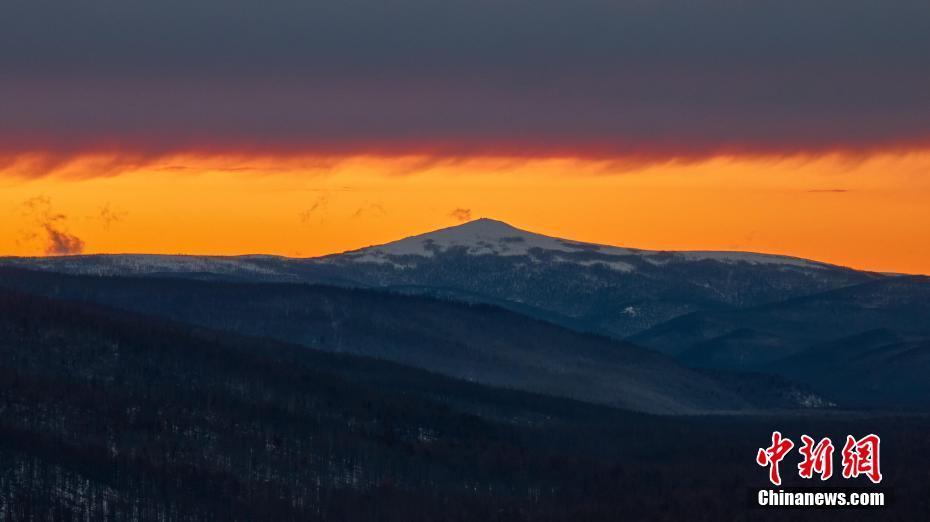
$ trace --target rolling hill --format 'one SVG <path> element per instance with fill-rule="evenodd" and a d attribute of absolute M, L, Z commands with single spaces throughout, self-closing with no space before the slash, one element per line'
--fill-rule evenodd
<path fill-rule="evenodd" d="M 1 286 L 48 297 L 94 303 L 239 334 L 278 340 L 327 351 L 368 356 L 395 362 L 478 383 L 561 396 L 635 410 L 662 413 L 688 413 L 749 410 L 775 403 L 785 408 L 808 404 L 806 390 L 787 384 L 767 391 L 768 399 L 750 401 L 732 387 L 734 376 L 726 383 L 680 364 L 671 357 L 603 336 L 582 333 L 496 307 L 375 291 L 300 284 L 219 282 L 176 279 L 75 276 L 0 267 Z"/>
<path fill-rule="evenodd" d="M 108 275 L 142 275 L 263 282 L 303 282 L 390 289 L 407 293 L 446 297 L 464 301 L 494 304 L 575 328 L 624 338 L 690 312 L 738 309 L 789 299 L 878 279 L 884 276 L 791 257 L 739 252 L 663 252 L 591 244 L 532 233 L 495 220 L 483 219 L 381 245 L 319 258 L 297 259 L 272 256 L 221 257 L 126 255 L 73 256 L 42 258 L 5 258 L 2 264 L 75 274 Z"/>

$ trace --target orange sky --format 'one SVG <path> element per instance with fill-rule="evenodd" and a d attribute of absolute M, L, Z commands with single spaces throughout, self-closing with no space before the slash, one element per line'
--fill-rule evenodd
<path fill-rule="evenodd" d="M 873 270 L 930 274 L 930 151 L 853 158 L 844 156 L 760 158 L 756 157 L 715 158 L 696 162 L 641 165 L 598 160 L 475 158 L 448 160 L 412 157 L 284 158 L 174 156 L 141 165 L 125 164 L 105 156 L 85 157 L 44 176 L 24 175 L 34 164 L 26 157 L 0 165 L 0 254 L 41 255 L 47 251 L 51 230 L 81 239 L 85 253 L 118 252 L 223 254 L 268 253 L 296 256 L 314 256 L 375 244 L 458 223 L 463 216 L 492 217 L 532 231 L 586 241 L 652 249 L 735 249 L 787 254 Z"/>

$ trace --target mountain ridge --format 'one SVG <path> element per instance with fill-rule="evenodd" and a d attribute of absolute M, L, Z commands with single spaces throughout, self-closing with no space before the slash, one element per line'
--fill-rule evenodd
<path fill-rule="evenodd" d="M 54 264 L 66 264 L 72 261 L 97 259 L 134 258 L 140 261 L 171 261 L 193 265 L 197 261 L 218 263 L 276 261 L 316 261 L 380 250 L 390 255 L 433 254 L 431 249 L 420 249 L 407 253 L 403 249 L 416 242 L 428 242 L 439 243 L 437 239 L 473 236 L 477 238 L 503 239 L 505 244 L 509 238 L 512 243 L 525 243 L 529 237 L 537 243 L 544 242 L 548 243 L 544 249 L 571 252 L 579 250 L 603 251 L 609 255 L 680 255 L 692 260 L 720 260 L 732 262 L 749 262 L 842 268 L 879 275 L 894 276 L 920 275 L 916 274 L 889 274 L 853 268 L 822 261 L 784 254 L 737 250 L 654 250 L 583 241 L 546 235 L 522 229 L 503 221 L 491 218 L 480 218 L 463 223 L 420 233 L 383 243 L 318 256 L 300 257 L 260 253 L 235 254 L 231 255 L 140 253 L 127 252 L 41 256 L 0 256 L 0 263 L 8 264 L 31 263 L 35 268 Z M 506 248 L 496 252 L 482 252 L 503 255 L 515 255 L 525 252 L 517 248 Z"/>
<path fill-rule="evenodd" d="M 373 290 L 299 284 L 196 281 L 182 279 L 79 276 L 0 267 L 0 287 L 44 297 L 90 303 L 257 338 L 268 338 L 324 351 L 369 356 L 482 384 L 517 389 L 652 413 L 706 413 L 712 411 L 750 411 L 758 408 L 733 390 L 731 378 L 724 383 L 684 367 L 667 355 L 603 336 L 582 333 L 486 304 L 471 305 L 421 296 L 408 296 Z M 765 406 L 796 407 L 808 392 L 787 383 Z"/>
<path fill-rule="evenodd" d="M 627 341 L 664 353 L 684 366 L 712 371 L 769 373 L 801 383 L 843 405 L 846 398 L 864 403 L 846 387 L 817 382 L 817 377 L 796 366 L 809 350 L 870 329 L 885 328 L 904 337 L 902 346 L 886 345 L 886 351 L 870 360 L 892 363 L 908 356 L 914 365 L 924 368 L 923 341 L 928 339 L 930 278 L 922 276 L 889 276 L 790 258 L 752 254 L 658 252 L 588 244 L 528 232 L 499 221 L 482 219 L 393 242 L 321 258 L 293 259 L 269 256 L 210 258 L 139 256 L 68 257 L 7 260 L 3 265 L 71 274 L 178 278 L 184 280 L 313 285 L 369 289 L 495 306 L 579 332 L 587 332 Z M 915 404 L 930 404 L 930 399 L 907 398 L 908 388 L 891 386 L 889 372 L 864 373 L 851 356 L 837 358 L 851 375 L 867 375 L 881 394 L 875 404 L 906 400 Z M 917 380 L 911 390 L 924 393 Z"/>
<path fill-rule="evenodd" d="M 422 293 L 473 302 L 490 302 L 551 319 L 577 329 L 605 334 L 622 339 L 689 312 L 750 307 L 856 284 L 886 276 L 795 258 L 754 253 L 693 251 L 689 252 L 652 251 L 585 243 L 528 232 L 499 221 L 485 218 L 380 245 L 316 258 L 290 258 L 267 256 L 211 257 L 128 255 L 0 259 L 0 264 L 74 274 L 105 275 L 177 276 L 195 279 L 330 284 L 349 287 L 402 288 L 408 293 Z"/>
<path fill-rule="evenodd" d="M 525 230 L 502 221 L 490 218 L 481 218 L 464 223 L 435 230 L 386 243 L 308 259 L 320 259 L 369 252 L 382 252 L 389 255 L 431 255 L 444 240 L 446 247 L 466 246 L 471 254 L 521 255 L 534 248 L 570 252 L 581 250 L 597 251 L 610 255 L 641 255 L 650 256 L 668 254 L 676 254 L 695 260 L 711 259 L 735 262 L 744 261 L 750 262 L 810 266 L 841 267 L 838 265 L 786 255 L 743 251 L 687 250 L 653 250 L 594 243 L 546 235 Z M 494 250 L 490 241 L 496 241 L 500 250 Z M 423 248 L 417 248 L 416 243 L 420 243 Z"/>

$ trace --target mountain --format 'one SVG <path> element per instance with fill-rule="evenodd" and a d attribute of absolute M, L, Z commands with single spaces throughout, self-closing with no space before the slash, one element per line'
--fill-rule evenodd
<path fill-rule="evenodd" d="M 445 297 L 464 301 L 494 304 L 576 329 L 624 338 L 690 312 L 742 309 L 879 279 L 884 276 L 791 257 L 737 252 L 667 252 L 605 246 L 550 237 L 521 230 L 500 221 L 483 219 L 382 245 L 319 258 L 297 259 L 269 256 L 220 257 L 127 255 L 75 256 L 48 258 L 5 258 L 3 264 L 76 274 L 113 275 L 166 275 L 202 279 L 325 283 L 343 286 L 385 288 L 401 292 Z"/>
<path fill-rule="evenodd" d="M 372 359 L 324 353 L 300 347 L 223 333 L 81 303 L 50 300 L 0 289 L 0 480 L 0 519 L 14 520 L 437 520 L 451 509 L 470 520 L 484 520 L 505 506 L 516 506 L 528 520 L 552 511 L 568 519 L 572 503 L 560 500 L 567 495 L 580 504 L 596 501 L 590 490 L 563 484 L 564 473 L 591 485 L 604 470 L 597 456 L 613 461 L 623 458 L 603 443 L 558 450 L 561 437 L 605 441 L 609 435 L 627 440 L 622 455 L 633 456 L 641 446 L 624 425 L 666 434 L 678 431 L 656 419 L 591 405 L 480 386 Z"/>
<path fill-rule="evenodd" d="M 842 338 L 812 347 L 798 354 L 773 362 L 772 371 L 810 383 L 816 388 L 836 396 L 842 396 L 851 404 L 875 408 L 893 404 L 902 408 L 925 408 L 930 402 L 930 385 L 927 380 L 930 367 L 930 337 L 919 339 L 908 339 L 886 329 L 878 329 Z"/>
<path fill-rule="evenodd" d="M 718 352 L 721 363 L 736 368 L 752 369 L 769 362 L 803 351 L 812 346 L 877 329 L 885 329 L 910 338 L 930 338 L 930 277 L 919 276 L 890 277 L 779 302 L 741 309 L 693 312 L 673 319 L 630 337 L 630 341 L 697 362 L 696 357 L 711 357 L 710 352 Z M 756 359 L 742 359 L 738 355 L 726 356 L 725 345 L 758 352 Z"/>
<path fill-rule="evenodd" d="M 42 258 L 6 258 L 1 265 L 75 274 L 184 278 L 190 280 L 332 285 L 347 288 L 367 288 L 469 303 L 489 304 L 577 331 L 604 335 L 662 352 L 677 359 L 681 365 L 710 371 L 763 373 L 801 382 L 840 405 L 865 404 L 863 395 L 842 386 L 825 385 L 817 375 L 795 369 L 809 350 L 882 328 L 919 348 L 930 334 L 930 284 L 926 277 L 881 275 L 790 257 L 734 252 L 661 252 L 589 244 L 527 232 L 496 220 L 482 219 L 386 244 L 319 258 L 295 259 L 270 256 L 208 257 L 115 255 Z M 893 372 L 872 372 L 872 404 L 930 404 L 930 394 L 918 386 L 905 389 L 891 384 Z M 860 374 L 850 352 L 849 359 L 836 358 L 824 372 Z M 918 356 L 912 363 L 921 369 L 922 359 Z M 428 367 L 439 368 L 442 362 L 435 360 Z M 741 384 L 728 389 L 741 394 Z M 702 374 L 718 382 L 720 375 Z M 456 376 L 470 377 L 464 369 Z"/>
<path fill-rule="evenodd" d="M 99 304 L 249 336 L 274 339 L 327 351 L 362 355 L 395 362 L 478 383 L 571 398 L 633 410 L 661 413 L 695 413 L 713 411 L 744 411 L 767 407 L 811 406 L 810 393 L 785 381 L 760 389 L 750 380 L 732 376 L 724 380 L 685 367 L 668 356 L 604 336 L 582 333 L 489 305 L 476 305 L 378 291 L 301 284 L 216 282 L 178 279 L 75 276 L 0 267 L 0 286 L 47 297 Z"/>
<path fill-rule="evenodd" d="M 0 264 L 10 266 L 26 267 L 39 270 L 76 274 L 103 275 L 140 275 L 153 276 L 172 275 L 180 277 L 231 280 L 266 281 L 300 281 L 300 277 L 289 272 L 294 260 L 285 257 L 268 255 L 213 256 L 145 254 L 100 254 L 98 255 L 80 255 L 45 257 L 10 257 L 0 258 Z"/>
<path fill-rule="evenodd" d="M 927 520 L 925 471 L 930 465 L 927 416 L 865 416 L 840 413 L 694 416 L 653 416 L 561 398 L 483 386 L 392 363 L 235 334 L 73 300 L 51 299 L 0 289 L 0 520 L 158 520 L 405 521 L 460 520 L 524 521 L 689 519 L 697 509 L 708 520 L 780 520 L 784 513 L 760 511 L 749 502 L 734 501 L 733 491 L 767 484 L 766 472 L 750 458 L 776 427 L 794 438 L 803 433 L 839 437 L 881 429 L 884 488 L 895 493 L 882 515 L 897 520 Z M 846 520 L 874 520 L 875 510 L 852 510 Z M 822 511 L 797 511 L 796 520 L 822 520 Z M 810 485 L 786 472 L 786 486 Z M 847 487 L 854 483 L 836 476 L 826 485 Z"/>
<path fill-rule="evenodd" d="M 812 295 L 740 310 L 700 311 L 670 320 L 631 337 L 631 341 L 675 356 L 684 364 L 694 367 L 762 372 L 779 375 L 802 382 L 850 406 L 887 407 L 930 407 L 930 359 L 926 356 L 930 341 L 930 278 L 922 276 L 900 276 L 881 279 Z"/>

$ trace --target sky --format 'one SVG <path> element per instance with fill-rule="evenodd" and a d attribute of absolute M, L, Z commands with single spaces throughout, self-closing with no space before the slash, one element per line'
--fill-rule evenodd
<path fill-rule="evenodd" d="M 52 255 L 111 252 L 318 255 L 375 244 L 480 217 L 502 219 L 522 228 L 575 239 L 643 248 L 748 250 L 796 255 L 876 271 L 930 273 L 930 60 L 930 4 L 924 0 L 649 0 L 532 0 L 345 0 L 340 2 L 207 0 L 197 2 L 8 0 L 0 8 L 0 255 Z"/>

